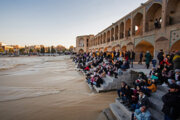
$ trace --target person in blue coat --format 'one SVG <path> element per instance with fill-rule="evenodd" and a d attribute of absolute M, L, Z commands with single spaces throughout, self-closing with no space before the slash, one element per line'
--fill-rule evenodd
<path fill-rule="evenodd" d="M 151 116 L 150 112 L 146 109 L 146 106 L 142 106 L 140 109 L 136 109 L 134 113 L 134 120 L 151 120 Z"/>

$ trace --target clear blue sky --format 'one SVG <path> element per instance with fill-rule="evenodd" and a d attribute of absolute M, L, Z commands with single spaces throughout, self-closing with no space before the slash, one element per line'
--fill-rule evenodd
<path fill-rule="evenodd" d="M 148 0 L 0 0 L 0 42 L 8 44 L 18 44 L 23 46 L 26 45 L 43 44 L 47 46 L 61 44 L 67 47 L 71 45 L 75 46 L 75 42 L 76 36 L 90 34 L 96 34 L 112 24 L 136 8 L 140 6 L 140 4 L 145 2 Z"/>

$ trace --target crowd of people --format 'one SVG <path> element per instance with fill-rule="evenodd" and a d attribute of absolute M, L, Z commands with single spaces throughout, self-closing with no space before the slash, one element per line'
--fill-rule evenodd
<path fill-rule="evenodd" d="M 180 113 L 179 111 L 180 105 L 180 52 L 174 53 L 176 52 L 172 52 L 169 54 L 164 54 L 163 50 L 161 50 L 157 56 L 159 63 L 157 67 L 154 66 L 148 75 L 146 75 L 142 72 L 140 72 L 138 78 L 134 80 L 132 88 L 129 86 L 124 82 L 121 83 L 121 88 L 117 91 L 120 101 L 129 108 L 129 110 L 133 111 L 134 112 L 133 117 L 132 115 L 133 120 L 150 120 L 151 116 L 150 111 L 149 113 L 148 109 L 150 105 L 150 102 L 148 98 L 152 93 L 157 91 L 157 85 L 161 85 L 164 86 L 169 87 L 169 92 L 162 97 L 162 100 L 164 104 L 162 110 L 162 111 L 165 115 L 164 120 L 175 120 L 179 117 Z"/>
<path fill-rule="evenodd" d="M 92 85 L 96 85 L 96 87 L 100 87 L 103 82 L 103 78 L 107 75 L 117 78 L 119 76 L 117 75 L 122 75 L 123 72 L 121 71 L 125 71 L 131 67 L 133 67 L 133 62 L 135 58 L 135 52 L 133 51 L 129 51 L 121 53 L 118 51 L 119 52 L 113 51 L 115 52 L 101 52 L 89 53 L 77 54 L 73 59 L 74 62 L 77 63 L 77 67 L 84 71 L 86 74 L 86 78 L 88 83 Z"/>
<path fill-rule="evenodd" d="M 148 109 L 150 105 L 150 102 L 148 98 L 151 94 L 157 90 L 157 85 L 168 86 L 170 89 L 168 93 L 161 98 L 164 104 L 162 111 L 165 115 L 165 120 L 176 120 L 179 116 L 178 110 L 180 106 L 180 52 L 173 52 L 166 54 L 166 56 L 162 49 L 157 56 L 158 64 L 148 50 L 144 56 L 142 51 L 139 57 L 139 64 L 142 64 L 143 58 L 145 56 L 145 63 L 148 70 L 150 66 L 151 61 L 153 66 L 152 69 L 148 75 L 140 71 L 138 78 L 133 82 L 133 86 L 127 85 L 125 81 L 121 83 L 120 89 L 117 90 L 118 96 L 122 103 L 128 107 L 134 113 L 132 118 L 135 120 L 150 120 L 151 116 L 150 111 L 149 113 Z M 96 85 L 96 87 L 100 87 L 104 82 L 103 78 L 107 75 L 117 78 L 118 76 L 123 74 L 123 71 L 125 71 L 131 67 L 133 67 L 133 63 L 135 59 L 135 51 L 130 51 L 122 52 L 122 53 L 114 51 L 115 52 L 101 52 L 87 53 L 77 54 L 72 60 L 78 65 L 76 66 L 86 73 L 86 79 L 89 85 Z"/>

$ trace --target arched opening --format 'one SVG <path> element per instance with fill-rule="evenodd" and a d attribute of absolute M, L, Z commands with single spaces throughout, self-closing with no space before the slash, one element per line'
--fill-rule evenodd
<path fill-rule="evenodd" d="M 127 46 L 123 46 L 121 50 L 123 52 L 125 52 L 127 50 Z"/>
<path fill-rule="evenodd" d="M 136 56 L 135 60 L 138 61 L 140 56 L 140 54 L 142 51 L 144 56 L 145 54 L 148 50 L 153 57 L 154 53 L 154 46 L 150 43 L 146 41 L 142 40 L 142 41 L 138 43 L 135 47 L 134 52 L 135 50 L 136 55 L 135 58 Z"/>
<path fill-rule="evenodd" d="M 158 3 L 154 3 L 148 10 L 146 16 L 146 32 L 151 31 L 155 29 L 157 29 L 161 28 L 162 18 L 162 5 Z"/>
<path fill-rule="evenodd" d="M 107 42 L 110 42 L 110 31 L 108 31 L 107 34 Z"/>
<path fill-rule="evenodd" d="M 118 40 L 118 28 L 119 30 L 118 24 L 115 28 L 115 40 Z"/>
<path fill-rule="evenodd" d="M 79 51 L 80 54 L 83 54 L 84 52 L 83 48 L 82 50 L 81 48 Z"/>
<path fill-rule="evenodd" d="M 127 50 L 127 46 L 123 45 L 125 46 L 122 46 L 120 53 L 120 56 L 125 55 L 125 53 Z"/>
<path fill-rule="evenodd" d="M 112 50 L 112 51 L 116 51 L 115 50 L 116 47 L 113 47 Z"/>
<path fill-rule="evenodd" d="M 107 46 L 104 50 L 104 52 L 107 52 Z"/>
<path fill-rule="evenodd" d="M 114 28 L 112 28 L 111 31 L 111 41 L 114 41 Z"/>
<path fill-rule="evenodd" d="M 126 26 L 125 31 L 126 29 L 125 36 L 127 37 L 131 36 L 131 19 L 128 19 L 126 22 Z"/>
<path fill-rule="evenodd" d="M 123 21 L 120 25 L 120 39 L 124 38 L 124 23 Z"/>
<path fill-rule="evenodd" d="M 137 13 L 133 19 L 133 35 L 137 36 L 138 35 L 142 35 L 143 27 L 143 15 L 141 13 Z"/>
<path fill-rule="evenodd" d="M 168 52 L 169 39 L 168 41 L 168 39 L 164 37 L 160 37 L 160 38 L 156 40 L 155 45 L 155 47 L 157 51 L 155 52 L 159 52 L 159 50 L 163 49 L 164 52 Z"/>
<path fill-rule="evenodd" d="M 173 44 L 171 48 L 171 51 L 176 51 L 176 50 L 180 51 L 180 40 L 179 40 Z"/>
<path fill-rule="evenodd" d="M 81 39 L 79 42 L 79 47 L 84 47 L 84 39 Z"/>
<path fill-rule="evenodd" d="M 131 42 L 130 41 L 127 45 L 127 50 L 133 50 L 134 46 L 135 45 Z"/>
<path fill-rule="evenodd" d="M 104 42 L 105 44 L 106 42 L 106 33 L 104 33 L 104 38 L 103 36 Z"/>
<path fill-rule="evenodd" d="M 179 20 L 180 16 L 180 0 L 169 0 L 167 4 L 167 22 L 166 20 L 167 23 L 165 24 L 169 25 L 173 25 L 179 23 L 180 23 L 180 18 Z"/>

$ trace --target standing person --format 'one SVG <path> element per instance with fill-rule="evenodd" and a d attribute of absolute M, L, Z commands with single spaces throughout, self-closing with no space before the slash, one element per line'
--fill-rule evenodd
<path fill-rule="evenodd" d="M 129 60 L 129 56 L 127 51 L 125 51 L 125 60 L 128 61 Z"/>
<path fill-rule="evenodd" d="M 146 65 L 147 69 L 149 69 L 151 58 L 151 54 L 149 52 L 148 50 L 145 56 L 146 61 Z"/>
<path fill-rule="evenodd" d="M 140 55 L 139 59 L 140 57 L 139 64 L 142 64 L 143 54 L 143 50 L 140 54 Z"/>
<path fill-rule="evenodd" d="M 174 69 L 180 69 L 180 51 L 177 51 L 174 57 L 173 58 Z"/>
<path fill-rule="evenodd" d="M 155 19 L 154 24 L 155 29 L 157 29 L 159 25 L 159 23 L 158 19 Z"/>
<path fill-rule="evenodd" d="M 104 58 L 106 58 L 106 54 L 107 55 L 105 51 L 103 54 Z"/>
<path fill-rule="evenodd" d="M 180 104 L 180 99 L 178 86 L 176 84 L 172 84 L 171 86 L 170 84 L 170 89 L 168 93 L 163 96 L 162 99 L 163 103 L 164 103 L 162 111 L 165 115 L 164 118 L 164 120 L 175 120 L 180 116 L 179 112 Z"/>
<path fill-rule="evenodd" d="M 135 53 L 132 49 L 131 51 L 131 55 L 130 53 L 131 57 L 130 56 L 131 61 L 131 66 L 133 69 L 133 64 L 135 57 Z"/>
<path fill-rule="evenodd" d="M 164 59 L 164 55 L 163 57 L 164 53 L 162 49 L 161 49 L 157 56 L 157 57 L 159 61 L 159 65 Z"/>
<path fill-rule="evenodd" d="M 157 63 L 156 59 L 153 59 L 152 62 L 153 67 L 155 68 L 156 67 L 156 63 Z"/>

